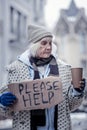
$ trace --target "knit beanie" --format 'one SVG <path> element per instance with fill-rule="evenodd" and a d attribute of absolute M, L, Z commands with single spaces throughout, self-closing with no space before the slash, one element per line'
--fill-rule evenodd
<path fill-rule="evenodd" d="M 43 27 L 36 25 L 29 25 L 28 28 L 28 39 L 29 43 L 33 43 L 31 42 L 35 43 L 45 37 L 50 36 L 48 37 L 53 37 L 50 31 L 48 31 Z"/>

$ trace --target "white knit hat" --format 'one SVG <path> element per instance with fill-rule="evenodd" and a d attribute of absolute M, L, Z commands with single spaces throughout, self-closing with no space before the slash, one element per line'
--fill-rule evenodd
<path fill-rule="evenodd" d="M 48 36 L 53 37 L 53 34 L 52 36 L 51 32 L 48 31 L 43 27 L 36 25 L 29 25 L 28 28 L 28 39 L 29 43 L 33 43 L 31 42 L 35 43 L 43 38 Z"/>

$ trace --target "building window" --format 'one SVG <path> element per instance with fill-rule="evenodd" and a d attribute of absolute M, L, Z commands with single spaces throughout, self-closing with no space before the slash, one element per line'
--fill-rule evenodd
<path fill-rule="evenodd" d="M 10 26 L 11 24 L 10 28 L 10 32 L 16 36 L 16 40 L 20 40 L 20 38 L 22 38 L 26 36 L 26 26 L 27 22 L 26 24 L 27 19 L 26 15 L 23 14 L 19 11 L 12 7 L 10 9 Z"/>
<path fill-rule="evenodd" d="M 22 14 L 20 20 L 21 18 L 20 24 L 20 36 L 24 38 L 25 38 L 26 34 L 26 27 L 27 21 L 27 17 L 23 15 Z"/>
<path fill-rule="evenodd" d="M 83 68 L 83 77 L 87 77 L 87 61 L 86 60 L 82 60 L 81 63 L 81 64 Z"/>
<path fill-rule="evenodd" d="M 16 10 L 12 7 L 11 6 L 10 16 L 11 20 L 10 18 L 11 28 L 11 33 L 12 33 L 16 34 L 17 32 L 17 27 L 18 15 Z"/>
<path fill-rule="evenodd" d="M 81 33 L 80 34 L 80 39 L 79 37 L 80 41 L 80 51 L 82 54 L 86 54 L 86 38 L 85 34 Z"/>

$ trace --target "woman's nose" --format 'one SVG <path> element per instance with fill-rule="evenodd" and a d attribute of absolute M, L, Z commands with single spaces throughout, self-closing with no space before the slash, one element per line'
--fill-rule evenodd
<path fill-rule="evenodd" d="M 47 44 L 47 49 L 51 49 L 51 45 L 49 44 Z"/>

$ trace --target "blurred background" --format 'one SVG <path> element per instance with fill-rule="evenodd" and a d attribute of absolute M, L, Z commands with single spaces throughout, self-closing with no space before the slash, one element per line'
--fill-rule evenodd
<path fill-rule="evenodd" d="M 86 4 L 87 6 L 87 0 L 65 0 L 35 0 L 0 0 L 0 86 L 1 86 L 6 82 L 7 76 L 5 69 L 7 65 L 11 63 L 15 60 L 16 60 L 17 56 L 24 52 L 28 47 L 27 36 L 28 38 L 28 31 L 27 33 L 28 28 L 28 24 L 33 23 L 44 26 L 50 30 L 54 35 L 55 37 L 54 41 L 58 49 L 56 55 L 57 53 L 58 58 L 60 58 L 64 61 L 72 65 L 72 67 L 83 67 L 83 75 L 87 80 L 87 9 Z M 71 112 L 72 124 L 73 130 L 87 130 L 87 87 L 83 103 L 82 104 L 79 109 L 72 113 Z M 4 119 L 0 118 L 0 130 L 10 130 L 12 126 L 12 120 L 10 119 Z"/>

